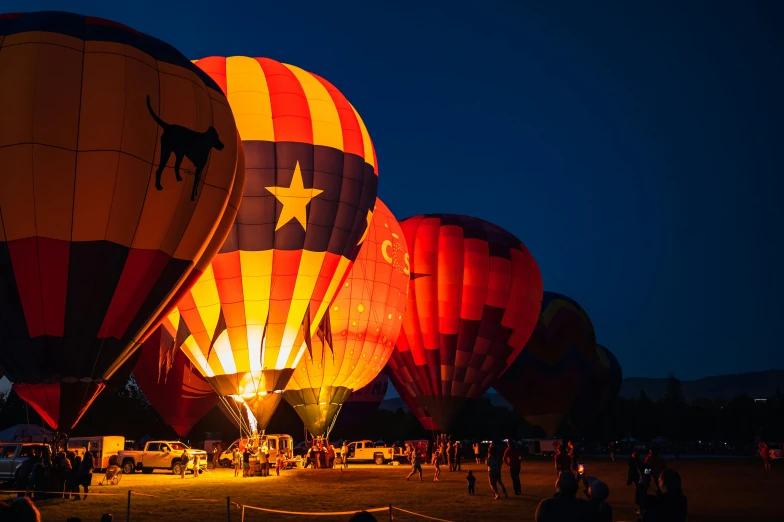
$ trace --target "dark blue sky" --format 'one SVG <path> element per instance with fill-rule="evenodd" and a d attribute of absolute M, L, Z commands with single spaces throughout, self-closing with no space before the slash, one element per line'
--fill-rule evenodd
<path fill-rule="evenodd" d="M 114 19 L 172 43 L 190 58 L 218 55 L 268 56 L 321 74 L 344 92 L 362 115 L 375 142 L 380 164 L 380 196 L 400 218 L 419 213 L 448 212 L 476 215 L 509 229 L 529 247 L 540 265 L 546 289 L 568 294 L 582 303 L 594 321 L 599 341 L 616 353 L 627 376 L 663 376 L 671 371 L 683 379 L 784 366 L 780 310 L 782 246 L 780 203 L 784 186 L 784 143 L 783 2 L 618 2 L 588 9 L 583 2 L 477 2 L 201 1 L 64 1 L 4 0 L 2 11 L 65 10 Z"/>

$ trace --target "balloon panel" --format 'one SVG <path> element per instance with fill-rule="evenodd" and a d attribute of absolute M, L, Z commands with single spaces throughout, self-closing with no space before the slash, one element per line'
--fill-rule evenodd
<path fill-rule="evenodd" d="M 479 398 L 522 350 L 532 331 L 541 305 L 542 287 L 541 276 L 533 257 L 519 240 L 499 227 L 479 219 L 454 215 L 425 215 L 407 219 L 401 223 L 411 254 L 411 282 L 402 331 L 389 365 L 407 391 L 436 421 L 442 429 L 448 430 L 466 400 Z"/>
<path fill-rule="evenodd" d="M 432 431 L 441 431 L 433 418 L 418 404 L 415 398 L 408 389 L 395 375 L 388 366 L 386 370 L 389 378 L 399 395 L 411 412 L 418 420 L 425 430 Z"/>
<path fill-rule="evenodd" d="M 0 77 L 8 79 L 0 84 L 0 163 L 5 167 L 0 182 L 0 364 L 16 385 L 106 381 L 126 361 L 137 339 L 194 267 L 225 209 L 236 172 L 238 153 L 234 121 L 228 103 L 216 83 L 168 44 L 111 21 L 65 13 L 43 12 L 5 15 L 0 20 Z M 161 153 L 164 149 L 175 148 L 173 156 L 182 152 L 183 134 L 209 136 L 208 147 L 182 161 L 182 182 L 175 181 L 174 158 Z M 26 393 L 31 401 L 46 400 L 53 393 L 48 387 L 46 393 Z M 203 168 L 196 184 L 194 159 Z M 156 171 L 161 170 L 161 190 L 156 188 Z"/>
<path fill-rule="evenodd" d="M 368 133 L 352 106 L 332 87 L 319 77 L 269 59 L 236 57 L 222 58 L 211 57 L 195 62 L 220 83 L 241 123 L 239 130 L 245 152 L 246 180 L 242 201 L 234 223 L 222 248 L 193 288 L 179 301 L 178 310 L 184 320 L 183 349 L 220 395 L 237 395 L 266 409 L 273 401 L 263 401 L 257 398 L 284 389 L 305 348 L 305 329 L 314 336 L 330 303 L 356 256 L 367 230 L 377 191 L 376 159 Z"/>

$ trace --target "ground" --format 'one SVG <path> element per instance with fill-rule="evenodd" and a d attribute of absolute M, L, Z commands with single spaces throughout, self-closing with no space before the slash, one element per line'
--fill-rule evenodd
<path fill-rule="evenodd" d="M 281 510 L 316 512 L 354 510 L 392 505 L 433 517 L 454 521 L 533 520 L 538 501 L 552 494 L 555 474 L 549 461 L 528 461 L 523 464 L 523 496 L 493 500 L 487 481 L 486 468 L 475 464 L 465 465 L 462 472 L 451 473 L 443 467 L 440 482 L 433 482 L 433 467 L 425 466 L 424 482 L 404 480 L 410 468 L 401 466 L 352 465 L 347 470 L 290 470 L 277 477 L 234 478 L 232 469 L 211 470 L 197 479 L 188 474 L 184 480 L 161 471 L 151 475 L 136 474 L 123 477 L 120 486 L 93 486 L 90 491 L 118 496 L 97 496 L 78 502 L 59 499 L 38 501 L 43 522 L 65 522 L 70 517 L 79 517 L 84 522 L 98 522 L 102 513 L 113 513 L 115 522 L 126 520 L 127 492 L 132 489 L 130 521 L 226 521 L 226 495 L 235 503 Z M 784 486 L 784 468 L 764 472 L 761 462 L 749 460 L 682 460 L 670 462 L 670 466 L 681 473 L 689 505 L 689 522 L 780 521 L 784 512 L 779 494 Z M 634 521 L 633 489 L 625 485 L 626 463 L 586 459 L 586 474 L 595 475 L 607 482 L 611 490 L 610 499 L 616 521 Z M 246 511 L 246 521 L 286 521 L 310 519 L 321 522 L 349 520 L 347 515 L 310 517 Z M 468 497 L 465 479 L 467 469 L 472 469 L 477 477 L 477 495 Z M 400 522 L 426 519 L 395 511 L 393 520 Z M 241 511 L 232 504 L 231 521 L 240 521 Z M 377 520 L 388 520 L 387 513 L 376 513 Z M 504 473 L 504 484 L 511 490 L 508 474 Z M 0 491 L 0 498 L 11 498 Z M 95 474 L 94 485 L 101 479 Z"/>

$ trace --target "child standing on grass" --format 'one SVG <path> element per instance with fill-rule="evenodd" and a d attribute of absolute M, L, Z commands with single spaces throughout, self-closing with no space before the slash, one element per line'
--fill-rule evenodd
<path fill-rule="evenodd" d="M 475 493 L 475 486 L 476 478 L 473 474 L 472 471 L 468 471 L 468 474 L 466 478 L 468 485 L 468 491 L 469 495 L 474 495 Z"/>

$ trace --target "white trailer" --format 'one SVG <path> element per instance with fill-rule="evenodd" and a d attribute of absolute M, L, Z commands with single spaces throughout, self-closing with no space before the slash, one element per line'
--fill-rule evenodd
<path fill-rule="evenodd" d="M 68 447 L 83 447 L 87 451 L 92 453 L 94 460 L 94 468 L 104 470 L 109 467 L 109 460 L 111 456 L 116 456 L 118 452 L 124 450 L 125 440 L 124 436 L 95 436 L 91 437 L 78 437 L 70 438 L 68 442 Z"/>

